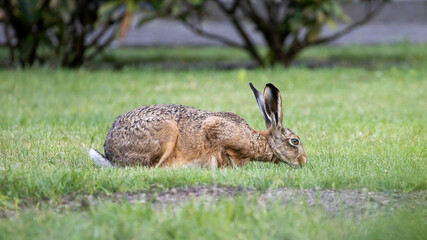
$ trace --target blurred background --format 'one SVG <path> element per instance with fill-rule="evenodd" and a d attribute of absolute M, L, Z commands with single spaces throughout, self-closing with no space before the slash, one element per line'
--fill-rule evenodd
<path fill-rule="evenodd" d="M 301 64 L 309 66 L 327 65 L 332 63 L 311 60 L 299 61 L 299 57 L 305 50 L 324 45 L 329 46 L 403 44 L 427 44 L 427 0 L 421 0 L 274 0 L 166 0 L 162 1 L 118 0 L 0 0 L 0 68 L 8 68 L 40 66 L 71 68 L 79 67 L 120 69 L 126 66 L 180 68 L 229 68 L 242 67 L 246 68 L 280 66 L 287 67 L 293 64 Z"/>

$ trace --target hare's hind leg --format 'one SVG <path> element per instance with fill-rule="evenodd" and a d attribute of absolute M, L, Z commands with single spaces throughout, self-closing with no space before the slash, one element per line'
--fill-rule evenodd
<path fill-rule="evenodd" d="M 122 127 L 108 133 L 104 147 L 107 158 L 115 164 L 123 167 L 128 166 L 149 166 L 147 167 L 159 166 L 167 160 L 173 154 L 178 136 L 178 129 L 176 123 L 173 121 L 166 121 L 143 125 L 145 127 L 132 128 L 131 131 Z"/>
<path fill-rule="evenodd" d="M 157 162 L 155 166 L 156 168 L 161 166 L 164 164 L 169 165 L 173 165 L 174 163 L 174 159 L 175 151 L 178 139 L 179 133 L 178 127 L 176 122 L 172 121 L 166 121 L 163 125 L 162 123 L 161 129 L 157 129 L 156 134 L 156 138 L 160 140 L 159 141 L 161 146 L 162 154 L 159 161 Z"/>

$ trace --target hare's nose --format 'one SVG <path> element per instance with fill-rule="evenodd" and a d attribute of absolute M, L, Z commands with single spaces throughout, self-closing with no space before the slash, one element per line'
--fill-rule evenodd
<path fill-rule="evenodd" d="M 301 166 L 302 165 L 306 164 L 307 160 L 307 156 L 306 155 L 302 155 L 298 158 L 298 162 Z"/>

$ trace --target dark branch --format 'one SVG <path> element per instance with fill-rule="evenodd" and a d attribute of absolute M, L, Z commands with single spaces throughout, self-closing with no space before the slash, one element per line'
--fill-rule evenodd
<path fill-rule="evenodd" d="M 275 26 L 277 26 L 278 22 L 278 16 L 280 9 L 275 1 L 267 0 L 265 0 L 264 3 L 264 5 L 266 9 L 268 14 L 268 18 L 271 24 L 272 24 Z"/>
<path fill-rule="evenodd" d="M 16 46 L 12 44 L 12 39 L 9 33 L 9 23 L 6 21 L 5 20 L 4 29 L 6 41 L 6 44 L 8 48 L 9 52 L 9 63 L 10 67 L 12 67 L 14 63 L 15 59 L 15 53 L 14 55 L 15 48 Z"/>
<path fill-rule="evenodd" d="M 241 1 L 239 0 L 234 0 L 234 2 L 232 3 L 230 8 L 226 8 L 228 7 L 220 0 L 214 0 L 214 1 L 225 13 L 229 14 L 233 14 L 235 13 L 237 8 L 240 4 Z"/>
<path fill-rule="evenodd" d="M 107 22 L 103 25 L 102 29 L 98 31 L 98 32 L 91 42 L 87 45 L 89 46 L 93 46 L 97 44 L 98 42 L 110 28 L 112 26 L 116 23 L 121 22 L 125 15 L 124 13 L 117 18 L 118 19 L 113 19 L 110 17 Z M 113 33 L 112 35 L 114 35 Z"/>
<path fill-rule="evenodd" d="M 94 51 L 90 55 L 86 57 L 86 61 L 91 61 L 94 57 L 98 55 L 103 51 L 105 47 L 109 46 L 114 39 L 115 38 L 114 34 L 111 34 L 105 42 L 101 44 L 99 43 L 92 46 L 96 46 Z M 114 25 L 110 25 L 110 27 L 115 27 Z"/>
<path fill-rule="evenodd" d="M 244 50 L 244 46 L 225 37 L 220 35 L 209 32 L 206 31 L 187 20 L 188 19 L 183 18 L 181 19 L 180 19 L 183 24 L 193 32 L 201 36 L 218 41 L 226 45 L 238 48 L 243 48 Z"/>
<path fill-rule="evenodd" d="M 239 5 L 242 9 L 243 5 L 239 0 L 237 0 L 233 3 L 232 8 L 231 10 L 228 10 L 221 0 L 214 0 L 215 3 L 225 12 L 239 34 L 242 38 L 244 45 L 242 48 L 248 51 L 254 60 L 256 60 L 259 65 L 263 66 L 264 62 L 259 54 L 257 49 L 255 45 L 244 28 L 241 23 L 241 21 L 236 15 L 236 10 Z"/>
<path fill-rule="evenodd" d="M 251 17 L 249 18 L 252 18 L 254 23 L 257 25 L 266 25 L 265 21 L 264 20 L 258 13 L 252 3 L 252 0 L 246 0 L 244 5 L 243 3 L 242 5 L 242 9 L 245 13 L 247 15 Z"/>
<path fill-rule="evenodd" d="M 252 41 L 239 21 L 234 15 L 232 18 L 232 22 L 239 33 L 240 35 L 243 39 L 245 43 L 245 47 L 244 48 L 249 51 L 252 57 L 257 61 L 259 65 L 263 66 L 264 64 L 264 62 L 259 54 L 257 49 L 255 45 Z"/>
<path fill-rule="evenodd" d="M 238 43 L 229 39 L 229 38 L 203 30 L 202 28 L 193 23 L 188 20 L 187 16 L 183 16 L 179 18 L 183 24 L 187 27 L 193 32 L 201 36 L 218 41 L 226 45 L 248 51 L 253 59 L 260 65 L 265 65 L 261 57 L 258 52 L 256 47 L 250 38 L 248 34 L 240 22 L 241 20 L 237 18 L 236 13 L 237 8 L 240 6 L 240 0 L 236 0 L 232 3 L 230 9 L 220 0 L 213 0 L 221 10 L 225 13 L 232 23 L 242 39 L 243 40 L 243 44 Z M 199 18 L 197 22 L 202 22 Z"/>

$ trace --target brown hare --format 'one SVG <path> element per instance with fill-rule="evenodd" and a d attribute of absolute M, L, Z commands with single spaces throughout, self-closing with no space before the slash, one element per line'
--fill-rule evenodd
<path fill-rule="evenodd" d="M 257 161 L 277 163 L 283 162 L 294 167 L 305 164 L 308 159 L 299 137 L 289 129 L 282 126 L 283 115 L 282 110 L 282 99 L 279 91 L 272 83 L 266 84 L 263 95 L 250 83 L 251 87 L 266 124 L 267 130 L 263 131 L 254 130 L 239 115 L 229 112 L 213 112 L 196 109 L 188 106 L 169 104 L 143 106 L 132 110 L 120 116 L 115 120 L 106 137 L 104 145 L 105 157 L 95 149 L 89 149 L 89 155 L 101 166 L 147 166 L 151 167 L 180 166 L 196 166 L 213 168 L 231 166 L 243 166 L 252 161 Z"/>

